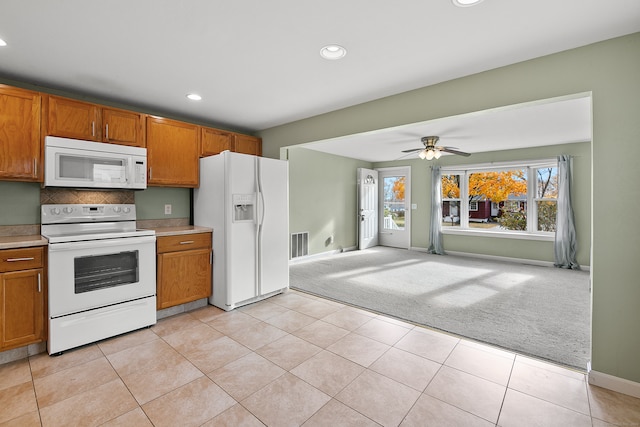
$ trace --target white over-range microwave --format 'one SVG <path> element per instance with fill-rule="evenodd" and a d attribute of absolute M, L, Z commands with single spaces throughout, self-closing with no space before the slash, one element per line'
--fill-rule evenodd
<path fill-rule="evenodd" d="M 146 148 L 134 147 L 114 144 L 93 142 L 48 136 L 45 139 L 45 169 L 44 186 L 51 187 L 92 188 L 103 189 L 145 189 L 147 185 L 147 155 Z"/>

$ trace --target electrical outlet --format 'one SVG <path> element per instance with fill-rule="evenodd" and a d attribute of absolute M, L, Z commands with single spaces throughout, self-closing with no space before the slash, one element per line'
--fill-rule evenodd
<path fill-rule="evenodd" d="M 170 204 L 165 204 L 164 209 L 164 214 L 166 215 L 170 215 L 172 212 L 172 205 Z"/>
<path fill-rule="evenodd" d="M 411 205 L 412 210 L 416 210 L 417 208 L 417 203 L 416 205 L 415 203 Z"/>

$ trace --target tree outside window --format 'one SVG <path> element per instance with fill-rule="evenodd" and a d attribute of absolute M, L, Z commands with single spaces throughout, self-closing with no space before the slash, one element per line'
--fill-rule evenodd
<path fill-rule="evenodd" d="M 488 231 L 541 232 L 555 232 L 556 222 L 558 181 L 557 172 L 557 163 L 540 163 L 493 170 L 480 170 L 470 166 L 467 170 L 448 172 L 442 175 L 443 225 L 456 225 L 462 229 L 484 229 Z M 461 208 L 456 216 L 450 213 L 457 208 Z"/>

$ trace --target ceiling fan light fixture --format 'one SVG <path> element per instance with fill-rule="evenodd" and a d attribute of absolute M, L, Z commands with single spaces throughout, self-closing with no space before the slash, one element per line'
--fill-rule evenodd
<path fill-rule="evenodd" d="M 433 150 L 427 150 L 426 157 L 425 155 L 426 160 L 432 160 L 435 156 L 435 154 Z"/>
<path fill-rule="evenodd" d="M 426 149 L 419 151 L 418 157 L 423 160 L 426 159 L 427 155 L 427 151 Z"/>
<path fill-rule="evenodd" d="M 439 159 L 441 157 L 442 153 L 440 150 L 435 150 L 434 153 L 434 157 L 435 159 Z"/>

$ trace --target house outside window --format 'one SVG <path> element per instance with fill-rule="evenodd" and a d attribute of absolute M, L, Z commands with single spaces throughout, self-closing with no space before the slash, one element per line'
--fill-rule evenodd
<path fill-rule="evenodd" d="M 464 169 L 449 167 L 442 167 L 443 232 L 470 233 L 492 233 L 496 236 L 523 235 L 542 238 L 544 240 L 552 239 L 556 226 L 557 198 L 558 185 L 557 178 L 557 160 L 549 160 L 526 162 L 514 162 L 486 165 L 465 165 Z M 451 214 L 452 208 L 458 208 L 457 218 Z"/>
<path fill-rule="evenodd" d="M 449 227 L 460 227 L 460 192 L 461 176 L 456 174 L 449 175 L 442 175 L 441 179 L 442 185 L 442 226 Z"/>

